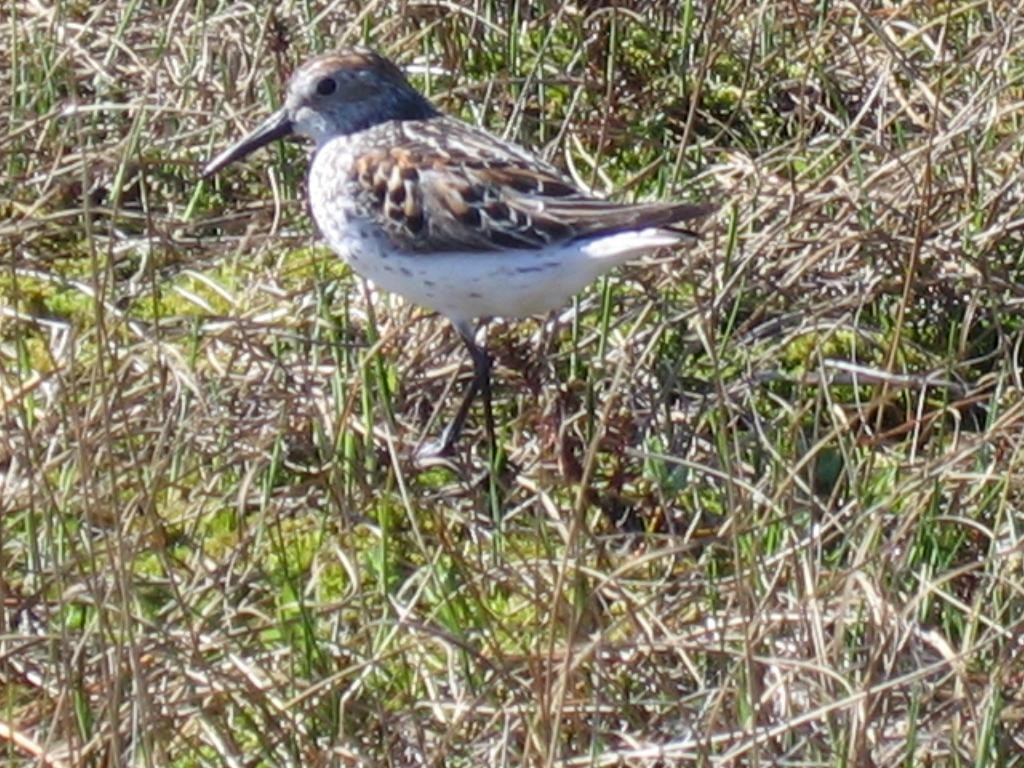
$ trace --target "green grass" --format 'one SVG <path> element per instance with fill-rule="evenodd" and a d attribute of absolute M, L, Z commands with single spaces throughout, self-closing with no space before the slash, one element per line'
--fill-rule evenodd
<path fill-rule="evenodd" d="M 1024 484 L 1024 252 L 1020 161 L 1024 146 L 1024 18 L 1014 3 L 866 5 L 752 3 L 510 4 L 481 0 L 443 5 L 377 2 L 290 5 L 9 4 L 1 24 L 0 165 L 0 765 L 265 765 L 1021 765 Z M 495 417 L 503 451 L 492 465 L 477 408 L 455 460 L 421 467 L 412 456 L 452 413 L 470 369 L 458 339 L 442 320 L 367 287 L 317 241 L 305 204 L 306 147 L 267 149 L 208 183 L 197 180 L 200 164 L 277 104 L 287 72 L 311 52 L 362 41 L 396 58 L 443 109 L 539 150 L 581 183 L 623 199 L 687 198 L 721 205 L 696 247 L 629 265 L 584 292 L 561 321 L 492 322 L 487 335 L 495 361 Z"/>

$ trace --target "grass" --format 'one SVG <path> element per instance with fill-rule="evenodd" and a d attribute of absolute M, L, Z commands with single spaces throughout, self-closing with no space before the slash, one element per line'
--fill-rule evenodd
<path fill-rule="evenodd" d="M 726 3 L 437 4 L 375 1 L 331 4 L 9 4 L 0 27 L 5 125 L 0 144 L 0 762 L 6 765 L 1022 765 L 1024 400 L 1022 396 L 1024 17 L 1013 2 L 852 4 Z M 314 50 L 369 42 L 398 60 L 442 108 L 541 151 L 581 183 L 625 199 L 683 197 L 722 205 L 695 248 L 627 266 L 582 294 L 558 322 L 491 323 L 488 342 L 496 361 L 496 416 L 503 452 L 492 472 L 478 409 L 456 460 L 420 467 L 410 456 L 453 411 L 470 366 L 446 323 L 366 287 L 317 241 L 304 204 L 305 147 L 267 150 L 208 184 L 197 181 L 200 163 L 267 112 L 292 66 Z"/>

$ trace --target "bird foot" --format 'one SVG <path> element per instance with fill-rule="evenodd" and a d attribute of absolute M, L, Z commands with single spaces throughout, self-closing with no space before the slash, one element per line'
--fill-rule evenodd
<path fill-rule="evenodd" d="M 454 447 L 451 441 L 447 440 L 445 436 L 423 442 L 417 449 L 415 453 L 415 458 L 417 462 L 422 462 L 441 459 L 450 459 L 455 455 Z"/>

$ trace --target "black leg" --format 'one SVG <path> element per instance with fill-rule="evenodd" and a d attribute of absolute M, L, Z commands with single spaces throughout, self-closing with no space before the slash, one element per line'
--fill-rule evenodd
<path fill-rule="evenodd" d="M 490 371 L 491 362 L 486 350 L 475 343 L 473 326 L 465 322 L 454 323 L 469 353 L 474 365 L 474 376 L 467 388 L 455 416 L 443 430 L 438 441 L 432 444 L 422 453 L 438 455 L 450 454 L 459 437 L 473 402 L 478 392 L 483 394 L 485 414 L 485 426 L 493 455 L 496 445 L 491 398 Z"/>
<path fill-rule="evenodd" d="M 492 405 L 491 378 L 490 379 L 491 360 L 487 350 L 476 345 L 472 335 L 463 337 L 474 363 L 474 381 L 483 398 L 485 421 L 485 429 L 493 457 L 496 450 L 496 444 Z"/>

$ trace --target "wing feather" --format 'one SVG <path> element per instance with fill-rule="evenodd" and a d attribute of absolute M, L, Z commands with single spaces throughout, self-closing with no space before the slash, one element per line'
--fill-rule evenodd
<path fill-rule="evenodd" d="M 361 153 L 354 161 L 348 178 L 364 214 L 382 226 L 395 244 L 412 251 L 430 252 L 467 250 L 537 249 L 553 244 L 606 234 L 651 228 L 677 229 L 682 223 L 708 214 L 712 207 L 682 203 L 621 204 L 589 196 L 549 165 L 521 148 L 502 141 L 481 130 L 449 118 L 391 123 L 378 127 L 384 134 L 372 142 L 375 148 Z"/>

